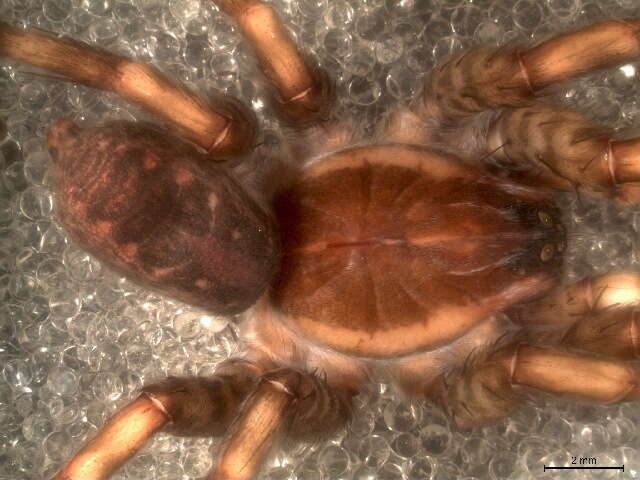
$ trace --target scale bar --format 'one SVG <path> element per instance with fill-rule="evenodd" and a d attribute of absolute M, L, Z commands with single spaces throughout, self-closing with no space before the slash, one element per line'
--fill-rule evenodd
<path fill-rule="evenodd" d="M 619 470 L 624 472 L 624 465 L 620 466 L 606 467 L 608 466 L 548 466 L 544 465 L 544 471 L 551 470 L 611 470 Z"/>

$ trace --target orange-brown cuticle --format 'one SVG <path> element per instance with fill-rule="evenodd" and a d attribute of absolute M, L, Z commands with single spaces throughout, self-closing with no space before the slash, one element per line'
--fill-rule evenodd
<path fill-rule="evenodd" d="M 273 288 L 273 298 L 304 334 L 344 352 L 366 356 L 383 356 L 405 354 L 447 343 L 465 332 L 488 314 L 540 293 L 554 282 L 562 262 L 561 249 L 554 247 L 565 240 L 557 209 L 546 196 L 532 191 L 523 195 L 493 181 L 478 181 L 477 173 L 458 166 L 453 160 L 419 149 L 387 146 L 356 149 L 340 153 L 310 169 L 297 184 L 277 200 L 275 206 L 280 225 L 284 251 L 280 274 Z M 546 223 L 540 220 L 539 211 L 544 211 Z"/>

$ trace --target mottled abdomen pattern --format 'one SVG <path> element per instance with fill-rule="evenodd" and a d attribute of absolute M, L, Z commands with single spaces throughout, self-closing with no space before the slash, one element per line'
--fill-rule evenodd
<path fill-rule="evenodd" d="M 321 343 L 351 354 L 373 357 L 401 355 L 439 346 L 459 337 L 487 316 L 520 301 L 534 297 L 552 286 L 558 276 L 564 244 L 564 232 L 549 193 L 504 182 L 463 166 L 455 159 L 422 149 L 400 146 L 379 146 L 354 149 L 335 154 L 309 168 L 294 186 L 277 200 L 275 206 L 281 230 L 283 253 L 281 270 L 272 292 L 273 299 L 302 333 Z"/>
<path fill-rule="evenodd" d="M 95 129 L 82 129 L 67 120 L 59 120 L 51 129 L 48 140 L 50 152 L 55 165 L 57 213 L 68 233 L 85 248 L 110 266 L 138 283 L 157 289 L 175 298 L 218 313 L 237 313 L 251 305 L 265 290 L 278 263 L 279 247 L 272 220 L 222 169 L 212 164 L 193 147 L 165 133 L 140 124 L 118 123 Z"/>

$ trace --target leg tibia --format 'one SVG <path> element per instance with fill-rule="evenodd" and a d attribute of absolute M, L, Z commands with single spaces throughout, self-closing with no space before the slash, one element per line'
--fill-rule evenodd
<path fill-rule="evenodd" d="M 636 58 L 640 55 L 640 21 L 633 19 L 628 20 L 609 20 L 595 24 L 575 32 L 557 36 L 526 51 L 521 54 L 522 61 L 533 89 L 537 91 L 557 82 L 561 82 L 587 72 L 611 67 Z"/>
<path fill-rule="evenodd" d="M 115 414 L 95 437 L 80 450 L 74 457 L 56 476 L 54 480 L 105 480 L 138 451 L 154 433 L 161 429 L 183 435 L 221 435 L 235 418 L 246 395 L 254 386 L 257 377 L 261 372 L 257 366 L 241 360 L 233 360 L 223 364 L 218 375 L 211 378 L 170 378 L 157 384 L 147 386 L 141 396 Z"/>
<path fill-rule="evenodd" d="M 171 122 L 187 138 L 216 156 L 232 156 L 246 152 L 253 142 L 255 131 L 252 116 L 245 110 L 236 105 L 223 105 L 211 106 L 154 68 L 72 40 L 56 38 L 52 34 L 22 30 L 0 22 L 0 57 L 5 56 L 49 70 L 91 87 L 114 92 Z"/>
<path fill-rule="evenodd" d="M 209 480 L 239 480 L 255 478 L 265 457 L 271 449 L 277 436 L 281 433 L 281 428 L 286 416 L 286 412 L 295 399 L 291 389 L 296 379 L 283 377 L 279 378 L 271 378 L 265 377 L 260 383 L 244 405 L 241 415 L 233 425 L 231 429 L 226 443 L 221 453 L 219 463 L 209 476 Z"/>

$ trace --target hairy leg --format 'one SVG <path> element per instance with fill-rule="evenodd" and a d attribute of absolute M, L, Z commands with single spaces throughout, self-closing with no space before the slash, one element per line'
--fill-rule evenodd
<path fill-rule="evenodd" d="M 72 80 L 91 87 L 114 92 L 152 112 L 175 127 L 186 138 L 208 151 L 212 156 L 225 158 L 246 152 L 253 144 L 256 129 L 252 115 L 236 101 L 220 101 L 217 105 L 208 103 L 152 67 L 70 39 L 57 38 L 52 34 L 39 31 L 26 31 L 0 22 L 0 55 L 31 64 L 62 75 Z"/>
<path fill-rule="evenodd" d="M 434 72 L 430 80 L 425 86 L 422 98 L 413 109 L 424 118 L 434 118 L 441 122 L 452 124 L 463 122 L 479 112 L 506 107 L 519 107 L 529 104 L 536 96 L 544 94 L 549 86 L 574 78 L 591 71 L 611 67 L 638 58 L 640 54 L 640 19 L 610 20 L 595 24 L 575 32 L 557 36 L 529 49 L 507 48 L 480 48 L 469 50 L 453 57 Z"/>
<path fill-rule="evenodd" d="M 579 113 L 547 104 L 535 104 L 527 107 L 506 109 L 490 124 L 487 139 L 486 151 L 503 164 L 510 168 L 510 177 L 521 183 L 547 186 L 562 190 L 571 190 L 582 187 L 591 192 L 613 198 L 623 203 L 631 203 L 637 201 L 633 184 L 640 181 L 640 144 L 638 140 L 617 141 L 613 139 L 613 132 L 592 122 Z"/>
<path fill-rule="evenodd" d="M 506 416 L 521 402 L 526 398 L 523 393 L 537 390 L 557 394 L 568 395 L 596 402 L 610 403 L 640 399 L 640 366 L 617 359 L 592 356 L 594 354 L 516 343 L 507 346 L 485 357 L 468 363 L 439 377 L 430 387 L 426 394 L 446 411 L 460 427 L 472 427 L 482 425 Z"/>
<path fill-rule="evenodd" d="M 183 378 L 171 377 L 162 382 L 145 387 L 139 397 L 114 415 L 93 439 L 86 444 L 57 474 L 53 480 L 105 480 L 137 453 L 154 434 L 161 430 L 181 436 L 225 436 L 215 467 L 208 478 L 212 480 L 248 480 L 256 477 L 266 457 L 284 436 L 299 441 L 324 438 L 344 426 L 350 417 L 353 391 L 343 387 L 331 386 L 315 375 L 287 368 L 264 372 L 264 368 L 272 366 L 236 359 L 224 363 L 212 378 Z"/>

